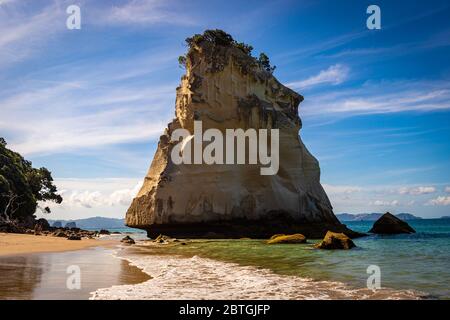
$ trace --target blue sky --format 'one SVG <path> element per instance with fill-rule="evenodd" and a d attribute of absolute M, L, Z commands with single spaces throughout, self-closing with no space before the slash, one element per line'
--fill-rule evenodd
<path fill-rule="evenodd" d="M 450 27 L 450 4 L 446 1 L 177 1 L 148 0 L 96 1 L 41 1 L 0 0 L 0 135 L 6 138 L 11 148 L 22 153 L 36 165 L 49 167 L 65 200 L 61 206 L 52 206 L 54 218 L 73 218 L 100 215 L 121 218 L 148 169 L 159 136 L 174 114 L 175 89 L 183 72 L 178 66 L 177 57 L 185 51 L 184 38 L 209 28 L 222 28 L 236 39 L 253 45 L 255 55 L 264 50 L 277 68 L 274 74 L 280 81 L 304 95 L 305 101 L 299 106 L 304 128 L 299 132 L 306 145 L 321 163 L 322 181 L 337 212 L 409 212 L 426 217 L 437 217 L 450 214 Z M 67 30 L 65 9 L 73 3 L 81 7 L 81 30 Z M 371 3 L 381 7 L 381 30 L 368 30 L 366 9 Z"/>

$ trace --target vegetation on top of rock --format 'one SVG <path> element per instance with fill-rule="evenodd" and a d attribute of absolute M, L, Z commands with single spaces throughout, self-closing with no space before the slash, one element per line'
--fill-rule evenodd
<path fill-rule="evenodd" d="M 19 154 L 7 148 L 7 144 L 4 138 L 0 138 L 0 221 L 4 221 L 9 222 L 15 220 L 22 220 L 33 216 L 38 207 L 45 213 L 50 213 L 49 207 L 42 208 L 38 206 L 38 202 L 52 201 L 58 203 L 62 203 L 62 198 L 57 192 L 57 188 L 53 183 L 53 179 L 49 170 L 45 167 L 37 168 L 33 168 L 31 162 L 25 159 Z"/>
<path fill-rule="evenodd" d="M 218 29 L 209 29 L 205 30 L 203 34 L 195 34 L 194 36 L 186 38 L 186 42 L 190 47 L 194 45 L 198 45 L 204 41 L 209 42 L 216 45 L 229 46 L 235 45 L 236 41 L 232 37 L 231 35 L 222 30 Z"/>
<path fill-rule="evenodd" d="M 276 66 L 271 66 L 270 63 L 269 57 L 263 52 L 261 52 L 258 61 L 262 68 L 268 72 L 272 74 L 276 68 Z"/>
<path fill-rule="evenodd" d="M 272 74 L 277 67 L 270 65 L 270 61 L 268 57 L 265 53 L 260 53 L 259 59 L 253 56 L 252 57 L 253 46 L 250 45 L 243 42 L 238 42 L 234 40 L 232 36 L 224 31 L 219 29 L 210 30 L 205 30 L 203 34 L 195 34 L 194 36 L 186 38 L 186 42 L 191 49 L 195 45 L 199 45 L 203 42 L 208 42 L 216 46 L 227 46 L 237 48 L 260 65 L 263 69 Z M 180 56 L 178 59 L 180 66 L 185 66 L 186 62 L 186 56 Z"/>
<path fill-rule="evenodd" d="M 233 43 L 235 47 L 236 47 L 242 51 L 246 54 L 250 56 L 251 56 L 252 50 L 253 50 L 253 46 L 246 44 L 242 42 L 237 43 L 239 42 L 234 41 Z"/>
<path fill-rule="evenodd" d="M 186 66 L 186 58 L 187 60 L 186 56 L 182 55 L 181 54 L 178 58 L 178 62 L 180 67 L 185 68 Z"/>

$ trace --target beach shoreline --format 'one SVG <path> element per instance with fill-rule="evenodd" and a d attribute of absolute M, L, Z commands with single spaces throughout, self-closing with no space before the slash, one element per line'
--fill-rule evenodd
<path fill-rule="evenodd" d="M 0 233 L 0 256 L 21 255 L 25 254 L 40 253 L 61 252 L 79 250 L 98 246 L 107 247 L 111 247 L 119 243 L 117 240 L 84 239 L 80 240 L 67 240 L 66 238 L 40 235 L 19 234 L 11 233 Z"/>
<path fill-rule="evenodd" d="M 126 261 L 148 275 L 149 279 L 140 283 L 119 285 L 101 288 L 91 292 L 90 300 L 172 300 L 176 299 L 239 300 L 243 299 L 250 300 L 268 299 L 273 300 L 361 300 L 370 299 L 416 300 L 425 298 L 422 294 L 413 290 L 397 290 L 389 288 L 373 291 L 363 287 L 354 287 L 339 281 L 328 281 L 306 277 L 283 275 L 269 269 L 204 257 L 169 253 L 163 254 L 155 252 L 159 245 L 138 245 L 126 250 L 116 252 L 115 257 Z"/>
<path fill-rule="evenodd" d="M 110 248 L 102 246 L 92 246 L 81 250 L 49 252 L 42 252 L 0 256 L 0 272 L 2 276 L 0 283 L 0 300 L 89 300 L 92 292 L 99 289 L 116 285 L 137 284 L 148 280 L 149 276 L 123 259 L 117 259 L 114 255 L 118 247 Z M 79 286 L 75 287 L 68 286 L 68 280 L 74 276 L 73 266 L 79 271 Z"/>

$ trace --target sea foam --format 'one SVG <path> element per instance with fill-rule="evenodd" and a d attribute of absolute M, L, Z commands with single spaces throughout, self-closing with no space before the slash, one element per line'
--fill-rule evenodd
<path fill-rule="evenodd" d="M 237 299 L 420 299 L 420 294 L 410 290 L 401 290 L 381 289 L 374 292 L 366 288 L 352 288 L 340 282 L 326 281 L 317 281 L 303 277 L 279 275 L 270 270 L 224 262 L 196 256 L 190 258 L 181 256 L 169 255 L 137 254 L 127 254 L 119 257 L 128 261 L 141 269 L 152 278 L 140 284 L 115 286 L 99 289 L 92 293 L 91 299 L 228 299 L 232 300 Z"/>

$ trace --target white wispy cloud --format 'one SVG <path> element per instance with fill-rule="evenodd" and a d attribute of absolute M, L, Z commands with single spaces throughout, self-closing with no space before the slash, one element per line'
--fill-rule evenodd
<path fill-rule="evenodd" d="M 106 194 L 99 191 L 61 190 L 60 193 L 64 200 L 62 204 L 60 205 L 63 210 L 69 208 L 71 209 L 79 207 L 89 208 L 119 206 L 129 206 L 132 200 L 137 194 L 142 185 L 142 182 L 138 182 L 133 188 L 120 189 Z M 53 208 L 59 205 L 52 204 Z"/>
<path fill-rule="evenodd" d="M 309 45 L 302 45 L 300 48 L 285 52 L 274 56 L 275 60 L 280 60 L 284 63 L 288 63 L 308 56 L 312 56 L 325 51 L 342 46 L 351 42 L 357 39 L 362 38 L 370 34 L 367 30 L 361 31 L 351 32 L 324 40 L 322 39 Z"/>
<path fill-rule="evenodd" d="M 419 195 L 430 194 L 436 192 L 436 188 L 431 186 L 421 186 L 417 187 L 411 187 L 413 188 L 403 187 L 398 190 L 399 195 L 400 194 Z"/>
<path fill-rule="evenodd" d="M 45 202 L 41 206 L 50 206 L 52 213 L 48 216 L 37 211 L 37 215 L 50 219 L 68 219 L 97 216 L 97 215 L 120 218 L 123 218 L 132 200 L 137 194 L 142 185 L 142 178 L 87 178 L 83 179 L 77 178 L 63 178 L 65 179 L 56 178 L 55 183 L 64 201 L 60 204 L 56 204 L 52 202 Z"/>
<path fill-rule="evenodd" d="M 450 196 L 439 196 L 438 198 L 432 199 L 427 202 L 428 205 L 437 206 L 446 206 L 450 205 Z"/>
<path fill-rule="evenodd" d="M 362 191 L 362 188 L 358 186 L 335 185 L 325 184 L 323 184 L 323 186 L 325 190 L 328 194 L 350 194 Z"/>
<path fill-rule="evenodd" d="M 94 62 L 95 67 L 89 62 L 79 61 L 72 67 L 64 65 L 41 70 L 30 79 L 19 81 L 17 86 L 0 89 L 0 103 L 3 113 L 0 119 L 0 128 L 13 149 L 25 154 L 55 153 L 128 142 L 148 141 L 159 136 L 172 116 L 176 83 L 164 83 L 160 81 L 157 85 L 152 85 L 150 79 L 158 78 L 159 73 L 176 61 L 176 54 L 169 49 L 163 48 L 156 52 L 140 54 L 129 59 L 110 59 L 98 63 Z"/>
<path fill-rule="evenodd" d="M 15 63 L 20 62 L 32 56 L 37 52 L 41 50 L 43 45 L 50 39 L 66 28 L 64 23 L 55 23 L 59 20 L 64 22 L 66 18 L 63 11 L 56 5 L 52 4 L 29 13 L 28 10 L 22 10 L 22 6 L 25 4 L 14 1 L 8 1 L 0 7 L 0 45 L 0 69 L 10 66 Z"/>
<path fill-rule="evenodd" d="M 336 53 L 323 55 L 325 57 L 333 59 L 342 58 L 352 58 L 361 57 L 368 58 L 371 54 L 376 59 L 389 58 L 396 57 L 418 53 L 417 52 L 450 46 L 450 29 L 447 29 L 434 34 L 428 38 L 420 41 L 401 43 L 387 47 L 377 47 L 355 48 L 342 50 Z"/>
<path fill-rule="evenodd" d="M 164 81 L 160 78 L 162 73 L 177 66 L 176 59 L 182 49 L 178 43 L 170 48 L 163 43 L 148 49 L 142 50 L 138 53 L 124 56 L 112 54 L 107 56 L 94 56 L 90 59 L 76 58 L 67 62 L 49 66 L 45 64 L 23 70 L 20 77 L 8 77 L 7 82 L 0 89 L 0 102 L 2 113 L 0 120 L 0 130 L 11 148 L 26 155 L 49 154 L 130 142 L 148 141 L 159 136 L 172 116 L 177 81 Z M 10 3 L 6 10 L 0 10 L 0 68 L 42 54 L 46 42 L 63 32 L 69 32 L 65 27 L 67 0 L 41 7 L 25 10 L 18 2 Z M 82 23 L 89 24 L 90 14 L 106 6 L 108 10 L 141 6 L 156 8 L 160 11 L 169 7 L 160 1 L 123 1 L 116 7 L 98 3 L 88 6 L 87 2 L 81 1 L 82 13 Z M 12 56 L 2 59 L 3 54 Z"/>
<path fill-rule="evenodd" d="M 42 56 L 48 48 L 49 43 L 56 43 L 71 32 L 66 27 L 67 14 L 65 9 L 70 5 L 74 5 L 73 1 L 67 0 L 26 3 L 22 1 L 10 1 L 2 0 L 3 2 L 0 8 L 0 55 L 0 69 L 34 58 Z M 191 17 L 184 8 L 184 4 L 180 1 L 146 0 L 127 0 L 116 2 L 116 6 L 109 2 L 92 2 L 81 0 L 76 3 L 81 8 L 81 32 L 89 25 L 89 32 L 93 33 L 106 26 L 121 25 L 144 27 L 148 25 L 172 25 L 176 26 L 185 25 L 195 25 L 198 19 Z M 90 45 L 95 47 L 95 43 Z"/>
<path fill-rule="evenodd" d="M 304 80 L 293 82 L 286 84 L 289 87 L 293 89 L 302 89 L 319 85 L 326 84 L 337 85 L 342 83 L 348 78 L 350 69 L 349 67 L 341 64 L 336 64 L 331 66 L 325 70 L 320 71 L 318 74 Z"/>
<path fill-rule="evenodd" d="M 131 0 L 118 5 L 110 6 L 102 6 L 98 9 L 101 13 L 96 20 L 92 20 L 93 23 L 106 24 L 139 25 L 153 25 L 157 24 L 172 25 L 196 25 L 197 23 L 195 19 L 187 14 L 183 9 L 181 2 L 168 1 L 162 0 Z"/>
<path fill-rule="evenodd" d="M 320 39 L 320 41 L 313 41 L 307 38 L 301 41 L 302 45 L 300 48 L 281 53 L 273 57 L 278 60 L 282 60 L 280 64 L 288 64 L 309 56 L 315 56 L 337 58 L 349 56 L 351 59 L 353 55 L 359 56 L 370 55 L 386 55 L 395 54 L 400 55 L 410 53 L 407 51 L 416 52 L 420 50 L 445 46 L 449 45 L 448 30 L 445 30 L 425 40 L 416 42 L 399 44 L 391 47 L 373 48 L 368 48 L 344 49 L 337 52 L 328 54 L 327 51 L 332 51 L 346 46 L 352 42 L 372 35 L 370 30 L 350 32 L 326 39 Z M 384 31 L 390 30 L 392 31 L 399 27 L 415 21 L 418 21 L 424 18 L 448 9 L 448 5 L 444 5 L 429 10 L 413 16 L 408 16 L 402 19 L 396 19 L 394 23 L 382 25 Z"/>
<path fill-rule="evenodd" d="M 389 210 L 399 212 L 410 212 L 430 217 L 429 208 L 430 205 L 439 206 L 444 206 L 450 197 L 439 197 L 434 200 L 432 190 L 438 191 L 439 185 L 430 185 L 426 186 L 414 185 L 375 185 L 367 186 L 330 184 L 324 183 L 323 186 L 332 204 L 335 213 L 348 212 L 352 213 L 369 212 L 379 212 L 385 210 Z"/>
<path fill-rule="evenodd" d="M 0 102 L 5 113 L 0 120 L 0 128 L 11 137 L 9 143 L 13 149 L 26 155 L 42 153 L 58 153 L 82 148 L 97 147 L 118 143 L 142 141 L 157 137 L 162 133 L 170 114 L 161 110 L 170 108 L 173 92 L 166 87 L 158 87 L 148 90 L 137 89 L 117 95 L 105 93 L 89 99 L 90 94 L 95 90 L 96 86 L 89 87 L 85 90 L 75 90 L 68 84 L 62 84 L 54 87 L 40 89 L 33 92 L 21 93 Z"/>
<path fill-rule="evenodd" d="M 368 82 L 359 88 L 343 89 L 309 96 L 302 104 L 301 112 L 305 115 L 328 115 L 333 112 L 342 115 L 371 114 L 390 113 L 410 111 L 434 111 L 450 109 L 450 82 L 445 80 L 439 81 L 425 81 L 405 80 L 403 81 L 392 81 Z"/>
<path fill-rule="evenodd" d="M 374 201 L 369 203 L 369 205 L 380 206 L 385 207 L 394 206 L 398 206 L 400 204 L 398 200 L 387 201 L 383 200 L 376 200 Z"/>

